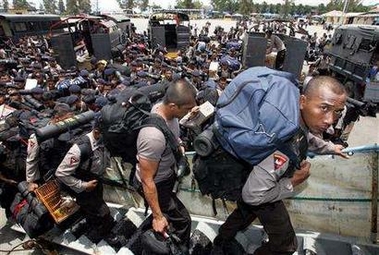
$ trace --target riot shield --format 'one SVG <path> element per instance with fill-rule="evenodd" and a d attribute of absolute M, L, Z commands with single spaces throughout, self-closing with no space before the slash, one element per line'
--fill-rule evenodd
<path fill-rule="evenodd" d="M 156 48 L 159 45 L 164 46 L 166 45 L 165 32 L 165 27 L 163 26 L 151 26 L 150 33 L 150 39 L 152 48 Z"/>
<path fill-rule="evenodd" d="M 283 65 L 283 71 L 285 71 L 289 72 L 293 74 L 297 77 L 299 78 L 301 74 L 302 69 L 307 47 L 307 43 L 304 41 L 293 37 L 287 36 L 283 36 L 284 42 L 286 46 L 286 56 Z"/>
<path fill-rule="evenodd" d="M 97 59 L 103 59 L 107 60 L 111 59 L 111 35 L 107 33 L 97 33 L 95 34 L 91 34 L 92 47 L 93 47 L 94 54 Z"/>
<path fill-rule="evenodd" d="M 55 54 L 56 60 L 57 58 L 58 63 L 60 63 L 61 67 L 65 69 L 69 69 L 71 67 L 76 65 L 76 56 L 73 44 L 71 35 L 69 34 L 60 34 L 62 35 L 53 36 L 51 39 L 51 44 Z"/>
<path fill-rule="evenodd" d="M 257 66 L 264 66 L 265 64 L 266 52 L 267 44 L 267 40 L 262 33 L 249 33 L 245 38 L 244 42 L 243 43 L 243 49 L 242 62 L 243 66 L 247 68 Z"/>

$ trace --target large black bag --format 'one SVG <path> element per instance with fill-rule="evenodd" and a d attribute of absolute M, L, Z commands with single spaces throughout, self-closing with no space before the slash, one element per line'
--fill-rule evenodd
<path fill-rule="evenodd" d="M 103 135 L 105 145 L 111 154 L 111 156 L 117 156 L 122 157 L 123 160 L 132 164 L 136 164 L 136 158 L 135 156 L 137 152 L 136 146 L 136 142 L 140 128 L 143 126 L 146 119 L 149 115 L 152 105 L 148 97 L 144 94 L 131 87 L 121 92 L 121 93 L 114 102 L 103 107 L 101 111 L 101 131 Z"/>
<path fill-rule="evenodd" d="M 223 149 L 213 133 L 213 126 L 211 126 L 197 137 L 194 142 L 194 146 L 197 153 L 193 162 L 193 172 L 201 193 L 205 195 L 210 195 L 214 199 L 220 198 L 232 201 L 237 201 L 240 197 L 243 186 L 253 166 L 235 157 Z"/>
<path fill-rule="evenodd" d="M 216 138 L 211 126 L 195 139 L 194 146 L 197 153 L 194 158 L 193 167 L 193 173 L 202 194 L 209 195 L 214 199 L 219 198 L 232 201 L 236 201 L 240 199 L 242 189 L 250 173 L 253 169 L 253 166 L 245 161 L 235 157 L 225 150 L 220 144 Z M 297 133 L 286 143 L 286 147 L 292 151 L 297 157 L 300 162 L 306 158 L 308 145 L 306 136 L 303 130 L 299 129 Z M 283 176 L 292 177 L 297 165 L 297 161 L 290 160 L 290 165 Z"/>
<path fill-rule="evenodd" d="M 20 192 L 16 194 L 11 206 L 11 210 L 14 218 L 16 222 L 20 224 L 30 238 L 38 237 L 39 235 L 43 234 L 51 229 L 54 225 L 53 220 L 46 207 L 42 203 L 35 195 L 33 192 L 28 192 L 28 184 L 25 180 L 24 182 L 19 183 L 18 188 Z"/>
<path fill-rule="evenodd" d="M 139 132 L 141 128 L 149 126 L 157 127 L 164 135 L 167 142 L 167 146 L 171 149 L 176 159 L 177 164 L 181 161 L 182 155 L 179 150 L 178 142 L 168 127 L 164 119 L 156 114 L 151 114 L 150 112 L 152 105 L 150 98 L 152 94 L 151 92 L 145 92 L 131 87 L 121 92 L 114 102 L 103 107 L 101 111 L 100 126 L 106 148 L 107 148 L 112 156 L 121 157 L 125 163 L 127 162 L 133 165 L 133 167 L 129 177 L 129 185 L 134 185 L 133 181 L 135 173 L 135 167 L 137 163 L 137 149 L 136 145 Z"/>

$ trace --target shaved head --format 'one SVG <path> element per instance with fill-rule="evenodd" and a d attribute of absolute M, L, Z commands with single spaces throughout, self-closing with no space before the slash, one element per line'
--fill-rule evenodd
<path fill-rule="evenodd" d="M 346 90 L 340 82 L 334 78 L 327 76 L 316 76 L 309 81 L 307 85 L 304 89 L 303 94 L 306 96 L 311 97 L 317 94 L 317 92 L 321 89 L 326 89 L 332 92 L 337 95 L 341 95 L 346 94 Z"/>

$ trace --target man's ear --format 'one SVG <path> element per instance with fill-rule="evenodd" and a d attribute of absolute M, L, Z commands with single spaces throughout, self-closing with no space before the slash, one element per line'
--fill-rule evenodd
<path fill-rule="evenodd" d="M 169 103 L 169 107 L 170 109 L 174 109 L 176 106 L 177 105 L 173 103 Z"/>
<path fill-rule="evenodd" d="M 306 103 L 307 99 L 305 95 L 300 95 L 299 103 L 300 105 L 300 109 L 301 111 L 304 107 Z"/>

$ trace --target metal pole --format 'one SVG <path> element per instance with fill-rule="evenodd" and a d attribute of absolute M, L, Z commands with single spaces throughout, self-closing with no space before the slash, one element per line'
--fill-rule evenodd
<path fill-rule="evenodd" d="M 342 14 L 341 19 L 341 20 L 340 24 L 343 25 L 346 13 L 348 8 L 349 2 L 349 0 L 345 0 Z"/>
<path fill-rule="evenodd" d="M 373 157 L 373 161 L 372 180 L 372 191 L 371 212 L 371 241 L 374 243 L 378 242 L 377 241 L 377 231 L 378 211 L 378 176 L 379 168 L 379 152 L 376 152 Z"/>

